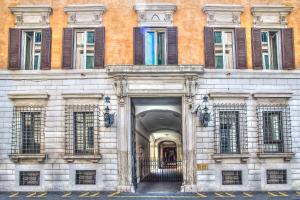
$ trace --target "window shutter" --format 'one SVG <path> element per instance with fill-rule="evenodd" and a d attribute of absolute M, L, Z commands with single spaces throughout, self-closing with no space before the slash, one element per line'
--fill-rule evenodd
<path fill-rule="evenodd" d="M 236 68 L 239 69 L 247 69 L 247 58 L 246 41 L 246 33 L 245 28 L 236 28 L 235 31 L 235 38 L 236 62 Z"/>
<path fill-rule="evenodd" d="M 214 29 L 211 27 L 204 27 L 204 35 L 205 49 L 204 47 L 205 55 L 205 68 L 215 68 L 215 63 L 214 40 Z"/>
<path fill-rule="evenodd" d="M 43 70 L 47 70 L 51 69 L 51 54 L 52 36 L 52 32 L 51 28 L 44 28 L 46 29 L 42 29 L 42 36 L 41 53 L 41 69 Z"/>
<path fill-rule="evenodd" d="M 252 28 L 252 61 L 253 69 L 259 69 L 257 70 L 263 69 L 262 55 L 262 51 L 261 34 L 261 29 L 257 28 Z"/>
<path fill-rule="evenodd" d="M 177 27 L 167 27 L 167 44 L 168 42 L 167 51 L 167 64 L 170 65 L 178 65 L 178 32 Z"/>
<path fill-rule="evenodd" d="M 22 31 L 21 29 L 11 28 L 9 30 L 9 36 L 10 34 L 9 41 L 9 64 L 8 69 L 13 70 L 20 70 L 21 68 L 21 41 Z"/>
<path fill-rule="evenodd" d="M 294 38 L 293 29 L 291 28 L 281 29 L 282 41 L 282 68 L 285 70 L 290 70 L 295 69 L 295 61 L 294 42 Z"/>
<path fill-rule="evenodd" d="M 134 27 L 134 31 L 133 29 L 134 35 L 134 40 L 133 38 L 134 46 L 134 64 L 137 65 L 144 65 L 145 63 L 145 43 L 144 28 L 142 27 Z"/>
<path fill-rule="evenodd" d="M 63 39 L 63 69 L 72 69 L 73 67 L 73 57 L 74 51 L 73 53 L 74 47 L 74 32 L 73 28 L 64 28 Z"/>
<path fill-rule="evenodd" d="M 105 29 L 104 27 L 100 27 L 95 29 L 95 68 L 99 69 L 100 68 L 104 68 L 105 50 Z"/>

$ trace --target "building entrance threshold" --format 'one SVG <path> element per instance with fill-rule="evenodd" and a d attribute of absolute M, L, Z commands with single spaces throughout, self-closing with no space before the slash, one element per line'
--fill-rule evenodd
<path fill-rule="evenodd" d="M 138 193 L 159 194 L 162 193 L 171 193 L 180 192 L 180 188 L 182 184 L 182 182 L 143 182 L 139 183 L 137 188 L 136 191 Z"/>

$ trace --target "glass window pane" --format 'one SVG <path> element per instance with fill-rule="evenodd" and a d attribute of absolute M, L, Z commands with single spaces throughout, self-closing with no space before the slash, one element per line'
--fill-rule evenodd
<path fill-rule="evenodd" d="M 41 43 L 41 32 L 35 32 L 35 43 Z"/>
<path fill-rule="evenodd" d="M 76 55 L 75 60 L 76 58 L 75 62 L 76 64 L 75 68 L 79 69 L 83 67 L 84 65 L 84 32 L 77 32 L 76 35 Z"/>
<path fill-rule="evenodd" d="M 145 58 L 145 64 L 148 65 L 154 65 L 155 63 L 155 36 L 154 32 L 146 32 L 145 43 L 145 51 L 146 49 Z"/>
<path fill-rule="evenodd" d="M 224 65 L 223 67 L 223 55 L 216 55 L 215 58 L 215 64 L 217 69 L 223 69 Z"/>
<path fill-rule="evenodd" d="M 267 43 L 268 41 L 268 34 L 269 33 L 265 32 L 260 33 L 263 35 L 261 35 L 262 37 L 262 41 L 263 43 Z"/>
<path fill-rule="evenodd" d="M 269 69 L 269 57 L 266 53 L 264 56 L 264 65 L 265 69 Z"/>
<path fill-rule="evenodd" d="M 163 32 L 158 32 L 157 48 L 157 54 L 158 52 L 157 59 L 158 59 L 157 62 L 158 65 L 162 65 L 165 64 L 165 33 Z"/>
<path fill-rule="evenodd" d="M 90 44 L 94 44 L 94 32 L 87 32 L 87 43 Z"/>
<path fill-rule="evenodd" d="M 34 58 L 34 68 L 35 70 L 40 69 L 40 54 L 36 54 Z"/>
<path fill-rule="evenodd" d="M 215 32 L 214 33 L 214 39 L 215 43 L 222 43 L 222 32 L 221 31 L 217 31 Z"/>
<path fill-rule="evenodd" d="M 87 55 L 86 60 L 86 69 L 93 69 L 94 67 L 94 55 Z"/>
<path fill-rule="evenodd" d="M 25 59 L 25 70 L 30 70 L 32 69 L 33 61 L 32 55 L 33 47 L 33 32 L 26 32 L 25 35 L 25 47 L 24 51 Z"/>

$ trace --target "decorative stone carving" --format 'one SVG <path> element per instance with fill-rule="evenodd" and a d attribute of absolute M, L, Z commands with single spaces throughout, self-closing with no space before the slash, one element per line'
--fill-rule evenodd
<path fill-rule="evenodd" d="M 19 5 L 15 7 L 9 7 L 10 11 L 16 16 L 16 27 L 19 28 L 46 28 L 50 26 L 49 19 L 50 15 L 52 12 L 52 8 L 48 5 Z"/>
<path fill-rule="evenodd" d="M 126 75 L 119 75 L 121 76 L 116 76 L 115 79 L 114 85 L 116 92 L 117 95 L 119 100 L 119 104 L 123 105 L 124 103 L 125 105 L 125 100 L 127 96 L 127 79 Z"/>
<path fill-rule="evenodd" d="M 197 82 L 198 76 L 186 76 L 185 79 L 185 85 L 186 95 L 185 93 L 186 101 L 187 105 L 188 103 L 189 108 L 193 108 L 192 107 L 194 100 L 194 99 L 196 92 L 197 86 Z"/>
<path fill-rule="evenodd" d="M 292 11 L 293 7 L 278 5 L 256 5 L 251 8 L 251 11 L 253 16 L 253 21 L 254 27 L 265 28 L 286 28 L 287 26 L 287 15 Z"/>
<path fill-rule="evenodd" d="M 177 8 L 177 6 L 173 4 L 165 4 L 167 3 L 161 4 L 146 3 L 144 4 L 137 4 L 134 6 L 134 10 L 138 13 L 138 25 L 141 26 L 153 26 L 158 27 L 163 26 L 161 27 L 172 26 L 173 24 L 173 15 Z"/>
<path fill-rule="evenodd" d="M 68 27 L 75 27 L 81 28 L 94 27 L 98 27 L 103 26 L 102 20 L 102 16 L 103 14 L 106 10 L 105 6 L 100 4 L 81 4 L 79 5 L 70 5 L 64 8 L 64 10 L 68 15 Z"/>
<path fill-rule="evenodd" d="M 239 27 L 240 25 L 240 16 L 244 9 L 243 6 L 239 5 L 234 5 L 214 4 L 205 4 L 203 8 L 203 12 L 208 15 L 207 16 L 207 26 L 216 27 Z"/>

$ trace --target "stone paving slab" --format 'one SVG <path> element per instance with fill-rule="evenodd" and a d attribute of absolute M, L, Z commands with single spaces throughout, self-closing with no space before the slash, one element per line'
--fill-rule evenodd
<path fill-rule="evenodd" d="M 241 199 L 258 200 L 300 200 L 300 192 L 293 191 L 285 192 L 221 192 L 199 193 L 179 193 L 181 192 L 173 193 L 130 193 L 108 192 L 102 192 L 93 191 L 89 192 L 4 192 L 0 193 L 0 200 L 14 199 L 18 200 L 33 199 L 56 200 L 62 199 L 79 200 L 89 199 L 106 200 L 131 200 L 140 199 L 163 200 L 189 200 L 200 199 L 207 200 L 224 199 L 237 200 Z"/>

